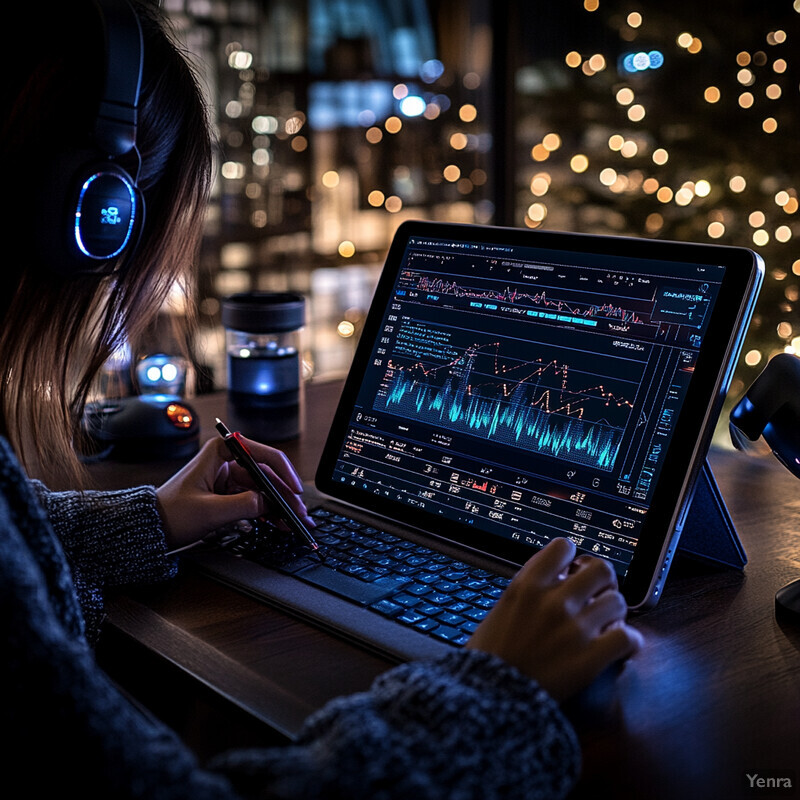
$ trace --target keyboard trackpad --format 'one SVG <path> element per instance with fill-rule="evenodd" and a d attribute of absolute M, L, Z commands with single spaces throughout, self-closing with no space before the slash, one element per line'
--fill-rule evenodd
<path fill-rule="evenodd" d="M 381 578 L 374 582 L 369 583 L 348 576 L 321 564 L 296 572 L 295 577 L 351 600 L 361 605 L 369 605 L 385 597 L 397 589 L 401 583 L 390 578 Z"/>

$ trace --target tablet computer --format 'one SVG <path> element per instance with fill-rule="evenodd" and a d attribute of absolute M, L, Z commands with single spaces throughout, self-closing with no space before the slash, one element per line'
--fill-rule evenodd
<path fill-rule="evenodd" d="M 407 220 L 398 228 L 385 263 L 315 478 L 319 492 L 369 516 L 413 530 L 415 537 L 517 566 L 555 537 L 571 538 L 579 550 L 609 560 L 631 609 L 648 609 L 659 597 L 764 276 L 761 258 L 749 249 L 655 240 Z"/>

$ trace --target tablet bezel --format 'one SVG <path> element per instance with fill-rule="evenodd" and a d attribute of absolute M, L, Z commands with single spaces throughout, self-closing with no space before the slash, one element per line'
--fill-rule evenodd
<path fill-rule="evenodd" d="M 356 400 L 378 330 L 411 236 L 496 244 L 508 244 L 572 252 L 726 267 L 725 273 L 697 359 L 696 366 L 671 439 L 629 570 L 619 586 L 631 608 L 644 609 L 656 603 L 691 499 L 695 481 L 706 455 L 763 277 L 763 264 L 758 254 L 745 248 L 636 238 L 421 221 L 404 221 L 398 228 L 388 253 L 316 473 L 315 484 L 320 492 L 396 522 L 400 520 L 420 532 L 520 565 L 536 551 L 532 548 L 465 525 L 428 514 L 413 507 L 381 497 L 379 501 L 371 494 L 329 479 L 347 433 L 350 410 Z"/>

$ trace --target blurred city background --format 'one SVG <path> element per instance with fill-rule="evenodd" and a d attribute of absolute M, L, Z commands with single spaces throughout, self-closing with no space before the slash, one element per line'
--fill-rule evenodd
<path fill-rule="evenodd" d="M 206 82 L 219 140 L 213 201 L 207 219 L 200 283 L 201 334 L 196 346 L 206 385 L 224 386 L 224 351 L 219 321 L 220 297 L 251 289 L 300 291 L 308 297 L 306 376 L 315 379 L 345 374 L 393 231 L 406 217 L 672 239 L 751 247 L 766 263 L 766 281 L 730 394 L 739 394 L 775 352 L 800 351 L 800 252 L 798 248 L 800 0 L 750 0 L 619 2 L 615 0 L 546 0 L 521 4 L 470 0 L 166 0 L 162 1 Z"/>

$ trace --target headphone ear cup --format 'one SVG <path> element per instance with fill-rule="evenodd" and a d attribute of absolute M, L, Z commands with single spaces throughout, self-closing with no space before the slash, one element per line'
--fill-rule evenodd
<path fill-rule="evenodd" d="M 134 181 L 123 168 L 114 162 L 99 160 L 95 152 L 85 150 L 63 154 L 40 177 L 41 194 L 35 206 L 39 208 L 40 229 L 33 232 L 33 240 L 41 262 L 47 270 L 66 276 L 82 273 L 101 273 L 126 250 L 130 252 L 138 238 L 144 211 L 144 200 Z"/>

